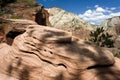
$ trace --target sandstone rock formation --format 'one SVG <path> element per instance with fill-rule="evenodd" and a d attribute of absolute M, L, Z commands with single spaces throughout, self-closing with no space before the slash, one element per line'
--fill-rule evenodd
<path fill-rule="evenodd" d="M 81 19 L 77 16 L 64 10 L 57 8 L 52 8 L 48 9 L 44 8 L 41 9 L 42 5 L 38 4 L 37 4 L 35 0 L 18 0 L 13 3 L 7 4 L 7 6 L 4 6 L 2 10 L 3 12 L 2 18 L 6 18 L 9 19 L 7 18 L 18 19 L 27 19 L 35 21 L 40 25 L 53 26 L 53 27 L 62 29 L 67 31 L 71 31 L 74 33 L 72 34 L 81 38 L 87 38 L 89 37 L 89 33 L 90 31 L 88 30 L 93 30 L 93 25 L 92 25 L 88 23 L 87 23 Z M 50 15 L 50 19 L 49 17 Z M 3 40 L 4 42 L 4 39 Z"/>
<path fill-rule="evenodd" d="M 115 64 L 113 66 L 109 67 L 108 66 L 100 67 L 92 68 L 82 72 L 80 76 L 81 77 L 80 80 L 120 80 L 120 75 L 119 77 L 120 73 L 119 75 L 120 71 L 120 67 L 119 65 L 120 63 L 120 59 L 116 58 L 115 59 Z"/>
<path fill-rule="evenodd" d="M 49 14 L 45 8 L 41 5 L 36 2 L 36 0 L 15 0 L 9 4 L 7 4 L 7 6 L 2 7 L 3 15 L 2 13 L 2 18 L 6 18 L 9 19 L 7 18 L 12 19 L 10 18 L 15 19 L 27 19 L 32 20 L 36 22 L 40 25 L 51 26 L 49 20 Z M 6 1 L 10 1 L 12 0 L 8 0 Z"/>
<path fill-rule="evenodd" d="M 120 16 L 117 16 L 110 18 L 104 21 L 100 26 L 103 26 L 105 30 L 109 29 L 113 28 L 112 29 L 117 26 L 120 26 Z"/>
<path fill-rule="evenodd" d="M 81 28 L 88 30 L 93 30 L 94 29 L 93 25 L 90 24 L 81 19 L 76 15 L 71 13 L 59 8 L 55 7 L 51 8 L 49 8 L 48 11 L 51 16 L 50 15 L 50 20 L 51 26 L 61 29 L 71 31 L 75 31 L 80 29 Z"/>
<path fill-rule="evenodd" d="M 24 19 L 6 19 L 0 18 L 0 24 L 1 22 L 0 27 L 0 31 L 1 35 L 0 33 L 1 38 L 0 36 L 0 42 L 7 42 L 5 43 L 11 44 L 14 38 L 18 35 L 23 33 L 24 32 L 25 32 L 26 27 L 29 25 L 36 25 L 37 23 L 33 21 Z"/>
<path fill-rule="evenodd" d="M 119 67 L 120 60 L 116 58 L 113 57 L 112 53 L 108 51 L 103 48 L 98 47 L 75 37 L 70 34 L 70 33 L 60 30 L 56 29 L 50 27 L 37 25 L 33 25 L 28 25 L 28 26 L 23 34 L 16 36 L 11 46 L 6 44 L 7 43 L 1 43 L 0 46 L 0 79 L 3 80 L 120 80 L 120 65 Z M 15 23 L 17 20 L 15 21 L 14 19 Z"/>

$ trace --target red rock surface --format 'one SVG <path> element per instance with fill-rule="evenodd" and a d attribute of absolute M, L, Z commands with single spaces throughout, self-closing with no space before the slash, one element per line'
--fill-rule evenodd
<path fill-rule="evenodd" d="M 28 25 L 28 26 L 25 31 L 25 32 L 15 38 L 11 46 L 1 42 L 0 47 L 0 79 L 3 80 L 120 80 L 119 74 L 120 72 L 120 67 L 119 65 L 120 61 L 118 58 L 114 58 L 114 57 L 111 52 L 102 48 L 96 46 L 77 38 L 73 36 L 69 33 L 64 31 L 52 28 L 46 26 L 34 25 Z M 13 21 L 17 22 L 17 19 Z"/>

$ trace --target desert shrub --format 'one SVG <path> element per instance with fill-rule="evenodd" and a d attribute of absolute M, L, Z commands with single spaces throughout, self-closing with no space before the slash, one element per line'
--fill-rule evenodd
<path fill-rule="evenodd" d="M 0 6 L 3 7 L 10 3 L 16 2 L 16 0 L 0 0 Z"/>
<path fill-rule="evenodd" d="M 114 55 L 114 56 L 120 58 L 120 52 L 119 52 Z"/>
<path fill-rule="evenodd" d="M 22 17 L 18 15 L 12 15 L 11 18 L 14 19 L 20 19 Z"/>
<path fill-rule="evenodd" d="M 93 32 L 91 31 L 90 35 L 90 39 L 89 40 L 97 45 L 101 47 L 108 47 L 109 48 L 114 47 L 114 41 L 110 38 L 112 38 L 112 35 L 111 35 L 107 32 L 104 31 L 103 27 L 99 28 L 98 28 L 94 31 Z"/>
<path fill-rule="evenodd" d="M 1 0 L 0 1 L 0 7 L 2 5 L 3 1 Z"/>
<path fill-rule="evenodd" d="M 0 6 L 2 4 L 2 0 L 0 0 Z"/>
<path fill-rule="evenodd" d="M 28 2 L 28 6 L 33 7 L 39 6 L 39 4 L 38 3 Z"/>
<path fill-rule="evenodd" d="M 0 0 L 0 17 L 2 14 L 2 9 L 1 4 L 2 6 L 2 0 Z"/>
<path fill-rule="evenodd" d="M 0 6 L 0 16 L 4 15 L 3 14 L 3 12 Z"/>
<path fill-rule="evenodd" d="M 18 2 L 22 2 L 26 3 L 27 6 L 34 7 L 40 5 L 38 3 L 34 2 L 32 1 L 34 0 L 18 0 Z"/>

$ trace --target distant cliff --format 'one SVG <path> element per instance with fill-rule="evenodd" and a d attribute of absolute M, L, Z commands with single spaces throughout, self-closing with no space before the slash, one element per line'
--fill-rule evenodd
<path fill-rule="evenodd" d="M 103 26 L 105 30 L 109 29 L 114 28 L 117 26 L 120 26 L 120 16 L 116 16 L 111 18 L 110 18 L 104 21 L 100 26 Z"/>
<path fill-rule="evenodd" d="M 90 24 L 81 19 L 76 15 L 72 13 L 66 11 L 62 9 L 55 7 L 51 8 L 49 8 L 48 11 L 51 16 L 50 17 L 50 22 L 52 26 L 58 28 L 70 31 L 75 31 L 80 29 L 81 28 L 88 30 L 93 30 L 93 25 Z"/>

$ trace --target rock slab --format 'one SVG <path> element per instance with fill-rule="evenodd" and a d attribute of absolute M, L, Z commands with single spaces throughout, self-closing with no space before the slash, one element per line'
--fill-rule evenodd
<path fill-rule="evenodd" d="M 56 29 L 50 27 L 37 25 L 33 25 L 28 25 L 24 33 L 16 37 L 15 38 L 11 46 L 1 42 L 0 47 L 0 79 L 3 80 L 120 80 L 119 74 L 120 70 L 120 66 L 118 65 L 120 61 L 119 59 L 113 57 L 112 53 L 108 51 L 103 48 L 98 47 L 75 37 L 71 35 L 71 33 Z M 85 76 L 89 76 L 89 78 L 87 77 Z"/>

